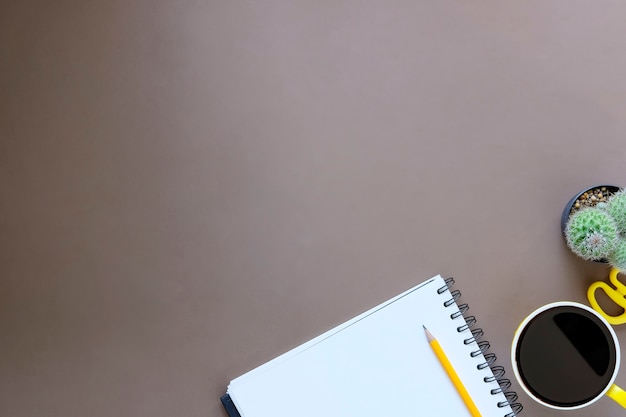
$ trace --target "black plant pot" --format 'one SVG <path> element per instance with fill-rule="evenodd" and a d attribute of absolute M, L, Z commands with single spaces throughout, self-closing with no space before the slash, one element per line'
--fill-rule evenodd
<path fill-rule="evenodd" d="M 575 203 L 583 194 L 590 191 L 598 188 L 605 187 L 612 194 L 613 194 L 621 190 L 622 188 L 617 186 L 611 185 L 596 185 L 583 190 L 569 200 L 562 213 L 561 220 L 561 228 L 563 236 L 565 237 L 565 229 L 569 218 Z M 594 262 L 607 263 L 607 259 L 599 259 Z"/>

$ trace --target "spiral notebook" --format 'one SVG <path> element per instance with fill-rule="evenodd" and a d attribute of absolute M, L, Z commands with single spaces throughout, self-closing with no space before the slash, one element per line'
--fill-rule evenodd
<path fill-rule="evenodd" d="M 461 292 L 451 288 L 454 281 L 436 276 L 231 381 L 225 394 L 221 399 L 229 417 L 333 417 L 428 416 L 433 415 L 463 417 L 471 414 L 429 345 L 423 329 L 425 325 L 439 342 L 483 417 L 513 417 L 522 410 L 516 394 L 508 390 L 511 384 L 504 376 L 504 368 L 495 364 L 495 355 L 488 352 L 489 343 L 482 339 L 483 331 L 476 327 L 475 317 L 465 315 L 469 306 L 457 303 Z"/>

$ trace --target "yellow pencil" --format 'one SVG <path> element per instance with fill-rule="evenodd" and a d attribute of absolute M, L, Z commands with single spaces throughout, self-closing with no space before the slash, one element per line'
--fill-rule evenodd
<path fill-rule="evenodd" d="M 473 417 L 482 417 L 479 411 L 450 362 L 445 353 L 438 342 L 425 326 L 423 326 L 429 343 L 432 349 L 459 393 L 463 401 Z"/>

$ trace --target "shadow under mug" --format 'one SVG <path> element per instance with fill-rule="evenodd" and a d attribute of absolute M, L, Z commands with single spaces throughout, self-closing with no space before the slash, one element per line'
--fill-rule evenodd
<path fill-rule="evenodd" d="M 513 371 L 523 390 L 537 402 L 551 408 L 562 410 L 573 410 L 587 406 L 607 395 L 626 408 L 626 392 L 614 384 L 620 364 L 620 351 L 618 339 L 614 331 L 606 320 L 591 308 L 579 303 L 563 301 L 553 303 L 540 307 L 523 320 L 516 332 L 512 344 L 511 355 Z"/>

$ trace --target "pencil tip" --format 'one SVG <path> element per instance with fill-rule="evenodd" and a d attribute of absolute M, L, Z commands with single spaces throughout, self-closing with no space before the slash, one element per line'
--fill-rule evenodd
<path fill-rule="evenodd" d="M 428 329 L 423 325 L 424 330 L 427 338 L 429 342 L 435 339 L 434 338 L 434 337 Z"/>

